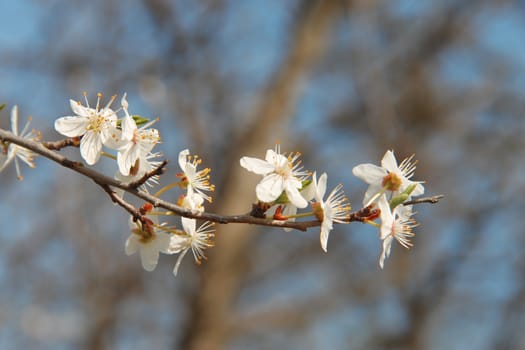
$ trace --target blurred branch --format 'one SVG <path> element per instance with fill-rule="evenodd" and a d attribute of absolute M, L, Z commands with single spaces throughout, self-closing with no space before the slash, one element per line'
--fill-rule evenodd
<path fill-rule="evenodd" d="M 442 195 L 436 195 L 436 196 L 420 198 L 407 201 L 402 204 L 404 205 L 410 205 L 415 204 L 428 203 L 435 204 L 441 199 L 445 196 L 441 194 Z"/>
<path fill-rule="evenodd" d="M 287 126 L 293 115 L 293 111 L 303 82 L 325 52 L 331 38 L 330 31 L 341 13 L 341 5 L 340 1 L 324 1 L 301 1 L 291 27 L 282 62 L 276 69 L 258 98 L 258 103 L 248 115 L 250 122 L 248 126 L 237 131 L 237 135 L 229 145 L 230 151 L 224 167 L 231 170 L 220 187 L 224 194 L 218 204 L 223 212 L 238 212 L 241 199 L 252 198 L 253 184 L 238 167 L 233 166 L 238 163 L 239 154 L 255 154 L 262 144 L 266 144 L 271 136 L 274 140 L 287 137 Z M 247 231 L 247 227 L 235 226 L 225 235 L 217 234 L 216 245 L 222 247 L 210 253 L 214 256 L 202 271 L 201 283 L 192 296 L 192 307 L 184 338 L 178 347 L 188 349 L 222 349 L 231 336 L 231 329 L 234 301 L 238 293 L 248 266 L 253 234 Z"/>

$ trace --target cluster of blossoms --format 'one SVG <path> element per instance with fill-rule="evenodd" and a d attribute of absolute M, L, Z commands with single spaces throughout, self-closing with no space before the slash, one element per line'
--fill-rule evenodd
<path fill-rule="evenodd" d="M 248 170 L 264 177 L 256 187 L 256 193 L 260 208 L 269 208 L 266 212 L 266 216 L 278 220 L 294 220 L 295 218 L 313 215 L 321 222 L 320 242 L 322 248 L 326 253 L 329 234 L 333 227 L 333 223 L 345 224 L 350 222 L 350 205 L 345 195 L 341 184 L 337 185 L 324 201 L 327 185 L 327 174 L 323 173 L 318 180 L 316 172 L 312 174 L 304 170 L 299 159 L 300 153 L 281 154 L 279 145 L 273 150 L 267 150 L 265 160 L 248 157 L 242 157 L 239 164 Z M 377 224 L 372 220 L 378 217 L 373 215 L 363 222 L 380 227 L 380 237 L 383 242 L 383 249 L 378 263 L 383 269 L 385 259 L 389 256 L 393 239 L 397 240 L 404 248 L 413 246 L 409 239 L 414 236 L 412 229 L 417 225 L 413 217 L 412 205 L 402 205 L 413 197 L 424 194 L 424 188 L 421 182 L 410 181 L 415 171 L 415 165 L 412 161 L 413 157 L 407 158 L 398 165 L 392 151 L 387 151 L 383 158 L 381 167 L 371 164 L 362 164 L 353 168 L 353 174 L 369 184 L 363 202 L 365 208 L 375 208 L 380 218 L 381 224 Z M 306 208 L 309 204 L 312 212 L 297 214 L 297 208 Z"/>
<path fill-rule="evenodd" d="M 82 105 L 79 101 L 70 100 L 70 106 L 75 115 L 58 118 L 55 122 L 55 130 L 66 137 L 80 138 L 80 154 L 88 165 L 95 165 L 103 153 L 103 146 L 118 152 L 116 157 L 118 166 L 118 171 L 116 178 L 125 182 L 140 179 L 143 175 L 152 170 L 161 163 L 155 160 L 162 155 L 158 153 L 151 153 L 154 146 L 160 142 L 160 136 L 158 130 L 149 127 L 157 120 L 148 123 L 138 128 L 136 121 L 139 117 L 134 118 L 129 114 L 128 105 L 125 93 L 121 101 L 121 108 L 116 111 L 110 108 L 116 96 L 112 96 L 109 102 L 104 107 L 100 107 L 101 94 L 99 92 L 95 108 L 90 107 L 86 94 L 84 94 L 86 106 Z M 119 120 L 117 113 L 124 110 L 124 117 Z M 156 181 L 156 177 L 151 180 Z"/>
<path fill-rule="evenodd" d="M 101 109 L 100 102 L 102 95 L 98 94 L 96 108 L 91 108 L 86 97 L 86 106 L 70 99 L 70 105 L 75 115 L 61 117 L 55 121 L 55 130 L 68 137 L 80 137 L 80 154 L 88 165 L 96 164 L 102 154 L 109 155 L 103 151 L 103 146 L 118 152 L 116 156 L 118 169 L 115 179 L 127 183 L 140 179 L 146 174 L 157 168 L 162 163 L 156 159 L 162 155 L 151 151 L 160 141 L 159 131 L 150 126 L 158 120 L 148 121 L 138 128 L 137 121 L 144 122 L 142 118 L 130 115 L 128 102 L 124 93 L 119 111 L 111 109 L 115 96 Z M 196 262 L 200 263 L 201 259 L 205 258 L 203 250 L 212 246 L 213 224 L 206 222 L 196 230 L 196 219 L 181 218 L 182 230 L 164 223 L 158 224 L 158 216 L 173 214 L 155 211 L 150 203 L 141 207 L 142 220 L 130 219 L 131 234 L 126 242 L 125 248 L 126 254 L 130 255 L 139 251 L 143 268 L 148 271 L 154 270 L 158 262 L 159 254 L 180 254 L 173 271 L 176 276 L 181 261 L 188 250 L 192 249 Z M 159 190 L 158 195 L 173 187 L 178 186 L 186 190 L 186 194 L 180 196 L 178 204 L 184 208 L 204 212 L 203 203 L 205 199 L 211 202 L 211 197 L 204 191 L 214 191 L 214 186 L 209 184 L 209 168 L 198 171 L 196 166 L 201 163 L 199 158 L 190 156 L 190 152 L 186 149 L 179 153 L 179 163 L 182 173 L 176 175 L 182 179 Z M 149 178 L 147 184 L 151 187 L 158 182 L 158 174 Z M 120 120 L 117 113 L 122 110 L 124 115 Z"/>
<path fill-rule="evenodd" d="M 275 220 L 292 222 L 299 218 L 311 217 L 316 219 L 313 226 L 320 226 L 320 244 L 323 251 L 327 252 L 328 239 L 335 223 L 347 224 L 353 221 L 368 223 L 379 228 L 383 248 L 379 261 L 381 269 L 390 253 L 393 240 L 397 240 L 405 248 L 412 247 L 413 228 L 417 225 L 413 217 L 413 207 L 405 202 L 424 193 L 422 182 L 410 180 L 415 172 L 415 163 L 412 156 L 398 164 L 392 151 L 387 151 L 380 165 L 362 164 L 353 168 L 353 174 L 363 180 L 369 185 L 363 200 L 363 209 L 355 213 L 350 213 L 351 207 L 340 183 L 327 194 L 327 173 L 322 173 L 318 178 L 317 173 L 304 170 L 299 152 L 282 153 L 278 144 L 274 149 L 268 149 L 264 159 L 244 156 L 240 160 L 240 165 L 247 170 L 263 177 L 254 189 L 258 202 L 253 207 L 251 217 L 264 218 L 273 224 Z M 119 182 L 110 184 L 116 187 L 132 186 L 146 193 L 159 183 L 159 175 L 165 163 L 160 161 L 161 154 L 152 151 L 160 141 L 159 131 L 151 127 L 157 120 L 149 120 L 129 113 L 129 107 L 125 93 L 117 110 L 111 108 L 115 96 L 102 108 L 100 104 L 102 95 L 98 94 L 96 106 L 91 108 L 85 95 L 85 105 L 70 99 L 70 105 L 74 115 L 58 118 L 55 122 L 55 130 L 70 138 L 71 144 L 79 147 L 81 156 L 88 165 L 95 165 L 103 155 L 116 161 L 118 169 L 114 178 Z M 171 217 L 179 215 L 171 211 L 161 211 L 153 207 L 154 199 L 136 209 L 123 200 L 124 189 L 110 188 L 112 199 L 132 214 L 129 223 L 131 233 L 125 243 L 125 251 L 128 256 L 139 252 L 143 268 L 148 271 L 155 270 L 161 253 L 169 255 L 179 254 L 172 273 L 176 275 L 183 258 L 190 249 L 198 265 L 205 257 L 204 250 L 213 246 L 214 223 L 207 221 L 198 227 L 196 219 L 180 216 L 180 228 L 167 222 L 160 222 L 159 217 Z M 210 168 L 198 169 L 203 160 L 186 149 L 179 153 L 178 162 L 181 172 L 176 174 L 177 181 L 164 186 L 153 195 L 155 199 L 176 186 L 184 191 L 175 202 L 178 207 L 192 213 L 191 217 L 197 217 L 204 213 L 204 202 L 213 202 L 210 193 L 214 191 L 214 185 L 210 184 Z M 18 178 L 22 179 L 18 159 L 34 168 L 32 151 L 17 144 L 0 139 L 0 171 L 14 160 Z M 20 134 L 18 130 L 18 109 L 15 105 L 11 113 L 12 134 L 29 141 L 40 141 L 40 134 L 29 130 L 29 121 Z M 375 222 L 379 217 L 380 223 Z"/>
<path fill-rule="evenodd" d="M 409 249 L 412 245 L 410 238 L 414 236 L 412 229 L 417 225 L 413 217 L 412 205 L 404 205 L 403 203 L 409 200 L 414 196 L 418 196 L 424 194 L 424 188 L 421 182 L 410 181 L 414 173 L 416 162 L 412 162 L 414 156 L 404 159 L 399 166 L 393 153 L 390 149 L 385 153 L 380 166 L 372 164 L 361 164 L 353 168 L 353 174 L 369 184 L 363 202 L 364 207 L 376 205 L 380 211 L 380 237 L 383 242 L 383 249 L 379 261 L 380 268 L 384 268 L 384 261 L 390 254 L 392 242 L 395 238 L 403 247 Z"/>
<path fill-rule="evenodd" d="M 351 206 L 345 195 L 341 183 L 331 191 L 326 200 L 323 199 L 326 191 L 327 181 L 327 174 L 323 173 L 318 180 L 315 172 L 310 180 L 311 173 L 304 170 L 299 159 L 300 153 L 281 154 L 279 145 L 274 149 L 267 150 L 265 160 L 249 157 L 242 157 L 240 161 L 241 166 L 250 171 L 264 177 L 256 187 L 256 194 L 260 206 L 269 208 L 266 215 L 277 220 L 294 220 L 295 218 L 313 215 L 321 222 L 320 244 L 322 248 L 326 253 L 329 234 L 333 227 L 333 223 L 348 223 Z M 297 210 L 308 207 L 309 201 L 312 211 L 308 213 L 297 214 Z"/>
<path fill-rule="evenodd" d="M 165 223 L 159 225 L 157 217 L 161 215 L 170 216 L 174 213 L 154 211 L 152 204 L 148 203 L 141 207 L 141 213 L 146 216 L 146 220 L 130 220 L 131 233 L 126 242 L 126 254 L 131 255 L 139 251 L 143 268 L 148 271 L 155 270 L 159 257 L 159 253 L 179 255 L 172 273 L 176 276 L 181 262 L 186 253 L 191 249 L 196 263 L 200 264 L 205 257 L 204 250 L 213 246 L 214 228 L 214 222 L 205 222 L 197 229 L 196 219 L 181 217 L 182 231 L 174 226 L 170 226 Z M 164 187 L 156 193 L 157 196 L 176 186 L 186 189 L 186 193 L 179 196 L 177 204 L 184 208 L 199 212 L 204 212 L 203 204 L 205 199 L 211 202 L 212 198 L 203 191 L 214 191 L 214 186 L 209 183 L 209 168 L 197 171 L 197 166 L 200 162 L 200 158 L 189 155 L 189 150 L 185 149 L 179 153 L 179 164 L 183 172 L 176 175 L 182 180 Z"/>

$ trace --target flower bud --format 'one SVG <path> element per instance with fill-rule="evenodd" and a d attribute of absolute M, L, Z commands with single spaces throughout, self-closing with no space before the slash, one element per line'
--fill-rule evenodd
<path fill-rule="evenodd" d="M 391 210 L 394 210 L 394 208 L 408 200 L 409 196 L 409 195 L 403 192 L 397 196 L 391 199 L 389 204 Z"/>
<path fill-rule="evenodd" d="M 418 184 L 416 183 L 414 183 L 410 185 L 402 192 L 402 194 L 406 194 L 406 195 L 410 196 L 411 194 L 417 186 Z"/>

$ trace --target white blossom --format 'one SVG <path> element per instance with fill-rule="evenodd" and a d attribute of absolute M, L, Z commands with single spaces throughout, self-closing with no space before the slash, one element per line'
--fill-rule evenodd
<path fill-rule="evenodd" d="M 82 106 L 80 102 L 70 100 L 70 104 L 71 108 L 75 114 L 74 116 L 65 116 L 60 118 L 55 121 L 55 127 L 56 131 L 68 137 L 78 137 L 82 136 L 80 143 L 80 152 L 82 157 L 88 165 L 93 165 L 98 161 L 101 155 L 103 144 L 114 142 L 119 137 L 116 125 L 117 118 L 116 114 L 110 107 L 116 96 L 113 96 L 105 107 L 100 108 L 100 101 L 102 94 L 98 94 L 97 104 L 95 108 L 90 108 L 86 95 L 84 94 L 86 106 Z"/>
<path fill-rule="evenodd" d="M 347 223 L 348 216 L 351 209 L 350 204 L 346 196 L 344 194 L 343 187 L 340 183 L 331 191 L 326 200 L 323 200 L 326 190 L 327 180 L 327 174 L 323 173 L 317 182 L 316 172 L 313 173 L 313 181 L 315 192 L 314 197 L 316 201 L 312 206 L 314 207 L 314 211 L 321 223 L 320 243 L 323 250 L 327 253 L 327 245 L 329 233 L 333 228 L 333 223 Z"/>
<path fill-rule="evenodd" d="M 9 164 L 13 161 L 15 162 L 15 167 L 18 179 L 22 180 L 23 178 L 21 174 L 20 167 L 18 160 L 19 158 L 31 168 L 35 168 L 34 159 L 34 153 L 31 151 L 25 148 L 10 142 L 2 143 L 0 141 L 0 172 Z M 33 131 L 29 131 L 29 127 L 31 119 L 29 118 L 21 133 L 18 132 L 18 106 L 15 105 L 12 109 L 11 114 L 11 129 L 13 134 L 29 140 L 35 140 L 38 138 Z"/>
<path fill-rule="evenodd" d="M 126 241 L 125 248 L 126 255 L 131 255 L 139 251 L 142 265 L 146 271 L 153 271 L 157 265 L 159 257 L 159 253 L 172 254 L 170 249 L 171 235 L 167 233 L 163 232 L 156 228 L 153 220 L 145 224 L 139 221 L 136 222 L 130 221 L 131 234 Z"/>
<path fill-rule="evenodd" d="M 391 250 L 392 241 L 395 239 L 404 247 L 408 249 L 413 246 L 410 240 L 414 235 L 412 229 L 417 226 L 416 222 L 411 216 L 413 215 L 411 206 L 397 205 L 392 212 L 385 195 L 384 194 L 379 197 L 377 204 L 381 212 L 380 217 L 381 222 L 380 229 L 380 237 L 382 241 L 382 252 L 379 261 L 380 268 L 383 269 L 385 259 L 389 257 Z"/>
<path fill-rule="evenodd" d="M 160 140 L 158 129 L 150 128 L 148 127 L 157 121 L 154 120 L 138 128 L 135 121 L 130 115 L 128 111 L 128 103 L 126 99 L 126 94 L 123 95 L 122 102 L 122 108 L 125 113 L 125 117 L 122 119 L 121 130 L 122 128 L 120 144 L 118 147 L 117 162 L 119 167 L 119 171 L 125 176 L 129 175 L 132 168 L 138 160 L 150 153 L 153 148 Z"/>
<path fill-rule="evenodd" d="M 181 235 L 172 235 L 170 246 L 170 253 L 180 253 L 172 273 L 176 276 L 182 260 L 188 251 L 191 249 L 196 263 L 200 264 L 202 259 L 206 259 L 204 254 L 204 250 L 214 246 L 212 240 L 214 236 L 214 228 L 213 230 L 214 223 L 210 222 L 206 222 L 196 229 L 196 220 L 184 217 L 182 217 L 181 220 L 185 234 Z"/>
<path fill-rule="evenodd" d="M 413 184 L 417 184 L 416 185 L 410 196 L 418 196 L 424 194 L 424 188 L 420 181 L 410 181 L 416 168 L 416 162 L 412 162 L 414 156 L 404 159 L 399 166 L 393 153 L 394 152 L 389 150 L 385 154 L 381 162 L 381 166 L 367 163 L 354 166 L 352 173 L 370 185 L 366 192 L 362 203 L 366 206 L 378 198 L 380 194 L 386 191 L 390 191 L 394 196 Z"/>
<path fill-rule="evenodd" d="M 200 212 L 204 212 L 204 207 L 203 205 L 204 201 L 203 197 L 196 193 L 191 193 L 189 194 L 184 194 L 180 196 L 178 202 L 177 200 L 177 205 L 187 209 L 196 210 Z"/>
<path fill-rule="evenodd" d="M 288 156 L 281 154 L 279 145 L 277 145 L 275 151 L 271 149 L 267 150 L 265 160 L 245 156 L 240 159 L 240 165 L 249 171 L 263 176 L 263 178 L 256 187 L 256 192 L 257 198 L 261 201 L 270 203 L 275 200 L 281 195 L 284 190 L 290 202 L 298 208 L 305 208 L 308 204 L 299 191 L 302 187 L 302 181 L 307 178 L 308 172 L 304 171 L 299 160 L 300 153 L 293 153 Z"/>
<path fill-rule="evenodd" d="M 121 171 L 117 171 L 114 177 L 117 180 L 123 183 L 130 183 L 136 181 L 140 179 L 146 174 L 156 169 L 162 162 L 154 159 L 161 157 L 161 153 L 150 153 L 146 155 L 141 155 L 139 159 L 135 162 L 134 166 L 130 169 L 130 173 L 128 176 L 122 175 Z M 159 179 L 159 175 L 155 175 L 150 177 L 149 177 L 143 185 L 138 188 L 147 192 L 148 192 L 148 187 L 152 187 L 158 184 Z M 118 195 L 122 197 L 125 191 L 116 187 L 114 190 Z"/>
<path fill-rule="evenodd" d="M 211 170 L 209 167 L 198 171 L 197 166 L 202 163 L 202 159 L 195 155 L 191 156 L 188 148 L 179 153 L 178 161 L 180 167 L 183 172 L 184 173 L 176 175 L 181 178 L 182 186 L 187 188 L 187 192 L 188 196 L 192 196 L 196 193 L 206 200 L 212 203 L 212 197 L 203 191 L 214 191 L 215 186 L 209 183 L 210 178 L 209 174 Z"/>

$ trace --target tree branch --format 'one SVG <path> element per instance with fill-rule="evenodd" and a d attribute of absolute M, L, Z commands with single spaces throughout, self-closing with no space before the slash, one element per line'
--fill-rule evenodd
<path fill-rule="evenodd" d="M 138 220 L 144 223 L 146 221 L 144 217 L 139 210 L 119 196 L 117 194 L 109 185 L 101 183 L 95 181 L 109 196 L 113 202 L 117 204 L 123 208 L 132 215 L 134 221 Z"/>
<path fill-rule="evenodd" d="M 63 148 L 71 146 L 75 147 L 79 147 L 80 142 L 80 138 L 78 137 L 74 137 L 76 138 L 69 138 L 61 140 L 50 142 L 42 142 L 42 145 L 46 148 L 50 150 L 60 150 Z"/>
<path fill-rule="evenodd" d="M 133 188 L 138 188 L 147 182 L 148 179 L 154 176 L 159 176 L 163 174 L 165 170 L 165 166 L 167 165 L 168 161 L 164 160 L 158 167 L 151 171 L 145 174 L 139 179 L 135 181 L 129 183 L 128 185 Z"/>
<path fill-rule="evenodd" d="M 178 215 L 185 217 L 206 220 L 222 224 L 233 223 L 244 223 L 265 226 L 286 227 L 306 231 L 308 227 L 319 226 L 320 222 L 316 221 L 294 222 L 281 221 L 254 217 L 246 214 L 238 215 L 224 216 L 212 213 L 201 212 L 184 208 L 170 202 L 163 200 L 137 188 L 137 182 L 123 183 L 98 172 L 90 168 L 85 167 L 83 163 L 79 162 L 73 161 L 58 153 L 45 147 L 43 143 L 30 140 L 17 136 L 5 130 L 0 129 L 0 140 L 11 142 L 28 149 L 65 167 L 70 169 L 91 179 L 98 185 L 102 187 L 106 193 L 108 193 L 114 202 L 116 197 L 112 195 L 112 190 L 108 190 L 108 186 L 119 188 L 133 195 L 150 203 L 154 206 L 166 209 Z M 145 175 L 153 173 L 164 167 L 165 163 L 155 170 Z M 126 206 L 122 206 L 128 211 L 133 214 Z M 118 205 L 123 205 L 117 201 Z"/>
<path fill-rule="evenodd" d="M 142 220 L 139 211 L 114 193 L 111 187 L 119 188 L 133 195 L 150 203 L 155 207 L 160 207 L 168 210 L 180 216 L 210 221 L 222 224 L 235 223 L 253 224 L 253 225 L 289 228 L 305 231 L 311 227 L 320 226 L 321 222 L 316 220 L 296 222 L 268 219 L 255 217 L 249 214 L 233 215 L 227 216 L 195 210 L 187 209 L 152 195 L 137 188 L 150 177 L 163 173 L 167 161 L 163 161 L 157 168 L 146 174 L 138 181 L 123 183 L 96 171 L 90 168 L 85 167 L 83 163 L 71 160 L 53 150 L 47 148 L 44 146 L 55 143 L 43 143 L 30 140 L 17 136 L 10 132 L 0 129 L 0 140 L 11 142 L 34 152 L 59 164 L 91 179 L 109 195 L 111 199 L 125 209 L 136 219 Z M 356 212 L 349 214 L 348 222 L 358 221 L 363 222 L 377 218 L 379 214 L 378 210 L 370 207 L 365 207 Z M 404 205 L 422 203 L 437 203 L 444 195 L 439 195 L 405 202 Z"/>

